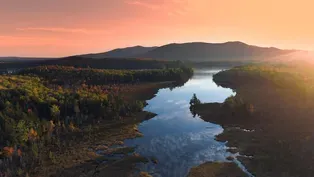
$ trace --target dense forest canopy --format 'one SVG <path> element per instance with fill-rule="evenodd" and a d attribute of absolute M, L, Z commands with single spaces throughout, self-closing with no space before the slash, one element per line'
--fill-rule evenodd
<path fill-rule="evenodd" d="M 24 68 L 41 66 L 48 65 L 71 66 L 78 68 L 83 68 L 106 69 L 131 69 L 135 70 L 140 69 L 157 69 L 172 68 L 176 68 L 185 66 L 184 62 L 179 61 L 175 61 L 153 60 L 149 59 L 129 58 L 104 58 L 98 59 L 75 56 L 70 57 L 62 58 L 52 60 L 52 59 L 40 61 L 36 60 L 32 61 L 22 60 L 24 61 L 7 61 L 0 63 L 0 70 L 15 69 L 19 69 Z"/>
<path fill-rule="evenodd" d="M 48 80 L 65 84 L 83 83 L 96 85 L 118 83 L 148 82 L 167 81 L 178 81 L 185 80 L 190 77 L 193 73 L 192 69 L 187 67 L 173 68 L 164 69 L 142 70 L 108 70 L 85 68 L 79 68 L 63 66 L 39 66 L 41 67 L 29 68 L 20 71 L 19 74 L 28 75 L 36 75 L 44 78 Z"/>
<path fill-rule="evenodd" d="M 214 81 L 216 81 L 220 84 L 225 85 L 223 84 L 232 85 L 245 85 L 249 83 L 259 85 L 265 85 L 274 86 L 282 88 L 286 88 L 292 91 L 296 94 L 304 93 L 312 90 L 314 81 L 313 78 L 314 74 L 311 69 L 303 65 L 298 65 L 274 64 L 276 65 L 270 64 L 256 64 L 254 65 L 250 65 L 235 67 L 227 71 L 218 73 L 219 74 L 214 75 Z M 232 80 L 228 79 L 232 76 Z"/>

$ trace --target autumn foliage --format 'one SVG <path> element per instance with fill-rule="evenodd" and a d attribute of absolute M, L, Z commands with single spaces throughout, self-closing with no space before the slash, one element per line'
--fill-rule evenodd
<path fill-rule="evenodd" d="M 187 80 L 192 75 L 193 71 L 189 68 L 184 67 L 180 68 L 172 68 L 156 70 L 106 70 L 86 68 L 79 68 L 60 66 L 41 66 L 39 67 L 26 69 L 15 75 L 0 75 L 0 148 L 2 149 L 0 159 L 6 160 L 7 163 L 0 164 L 0 172 L 11 169 L 18 169 L 19 174 L 15 171 L 12 175 L 26 174 L 30 167 L 35 166 L 39 161 L 40 156 L 48 156 L 43 149 L 49 146 L 61 147 L 61 141 L 62 137 L 68 134 L 82 131 L 86 127 L 91 127 L 101 122 L 112 121 L 120 121 L 126 119 L 143 109 L 144 105 L 143 101 L 133 99 L 125 98 L 127 94 L 132 92 L 132 85 L 139 84 L 144 82 L 177 81 Z M 50 152 L 49 157 L 54 164 L 54 152 Z M 28 169 L 24 169 L 27 165 Z"/>

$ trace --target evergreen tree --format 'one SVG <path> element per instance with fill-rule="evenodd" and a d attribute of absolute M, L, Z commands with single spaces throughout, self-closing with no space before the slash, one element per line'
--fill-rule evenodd
<path fill-rule="evenodd" d="M 201 104 L 201 102 L 197 97 L 195 93 L 194 92 L 193 96 L 190 101 L 190 110 L 193 115 L 194 118 L 196 115 L 195 106 Z"/>

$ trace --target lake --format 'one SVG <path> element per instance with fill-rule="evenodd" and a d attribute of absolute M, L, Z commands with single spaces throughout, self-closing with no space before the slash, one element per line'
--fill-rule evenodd
<path fill-rule="evenodd" d="M 222 102 L 228 97 L 235 94 L 232 90 L 217 86 L 213 81 L 213 75 L 222 69 L 210 69 L 208 70 L 196 70 L 193 76 L 184 86 L 172 89 L 160 89 L 154 98 L 148 101 L 144 110 L 158 114 L 157 116 L 147 121 L 143 122 L 139 125 L 139 130 L 144 136 L 139 138 L 126 140 L 124 145 L 136 147 L 136 153 L 146 157 L 156 158 L 158 162 L 157 165 L 151 162 L 147 164 L 139 164 L 138 167 L 141 171 L 147 171 L 155 177 L 183 177 L 187 175 L 191 167 L 196 166 L 208 161 L 226 161 L 226 157 L 231 155 L 227 150 L 226 144 L 215 141 L 215 136 L 223 131 L 222 127 L 218 125 L 206 122 L 201 119 L 197 116 L 193 117 L 189 109 L 189 102 L 193 95 L 195 93 L 200 100 L 207 103 L 212 102 Z"/>

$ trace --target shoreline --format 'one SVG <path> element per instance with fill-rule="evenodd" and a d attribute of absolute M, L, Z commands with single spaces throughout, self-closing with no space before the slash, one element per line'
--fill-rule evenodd
<path fill-rule="evenodd" d="M 112 176 L 121 175 L 126 176 L 133 171 L 130 170 L 134 167 L 135 163 L 146 162 L 149 160 L 134 153 L 132 148 L 128 147 L 113 147 L 116 145 L 123 146 L 123 141 L 126 139 L 130 139 L 142 136 L 142 135 L 137 128 L 138 124 L 144 121 L 155 117 L 155 114 L 143 111 L 134 116 L 134 120 L 129 122 L 119 123 L 112 125 L 100 125 L 94 132 L 93 138 L 90 142 L 86 141 L 82 144 L 75 147 L 71 147 L 72 151 L 68 156 L 75 160 L 72 164 L 67 166 L 66 168 L 62 167 L 61 168 L 59 163 L 56 173 L 51 176 L 62 176 L 66 177 L 73 176 L 95 176 L 96 172 L 98 177 L 102 174 L 106 174 L 106 176 Z M 124 157 L 119 160 L 111 160 L 104 155 L 110 156 L 117 155 L 124 155 Z M 78 154 L 81 159 L 75 159 L 78 157 L 72 157 Z M 120 167 L 116 170 L 118 164 Z M 97 153 L 97 151 L 101 151 L 101 153 Z M 107 163 L 103 163 L 104 161 L 108 161 Z M 67 159 L 68 162 L 72 160 Z M 125 166 L 120 166 L 122 164 Z M 63 164 L 67 162 L 63 162 Z"/>
<path fill-rule="evenodd" d="M 299 176 L 310 177 L 314 173 L 312 163 L 314 158 L 312 149 L 313 145 L 312 126 L 313 104 L 313 93 L 309 88 L 311 82 L 302 82 L 303 75 L 293 75 L 297 69 L 283 68 L 264 65 L 251 67 L 249 66 L 236 68 L 216 74 L 214 80 L 218 85 L 234 89 L 237 95 L 229 98 L 223 103 L 214 103 L 202 104 L 196 107 L 196 112 L 203 120 L 221 125 L 224 129 L 223 133 L 215 137 L 217 141 L 226 142 L 230 152 L 241 154 L 237 158 L 247 169 L 252 175 L 257 176 L 282 177 L 289 176 Z M 301 73 L 306 74 L 303 70 Z"/>
<path fill-rule="evenodd" d="M 247 177 L 247 176 L 235 163 L 231 162 L 207 162 L 205 163 L 200 165 L 196 167 L 191 168 L 190 173 L 189 171 L 188 177 Z"/>
<path fill-rule="evenodd" d="M 73 143 L 73 146 L 66 146 L 64 151 L 59 154 L 55 154 L 55 163 L 42 164 L 42 166 L 35 170 L 35 176 L 54 176 L 58 177 L 83 176 L 100 176 L 104 174 L 114 177 L 118 175 L 123 176 L 128 176 L 133 173 L 133 169 L 136 163 L 146 163 L 151 160 L 151 159 L 137 155 L 131 147 L 112 147 L 115 145 L 123 146 L 123 140 L 130 139 L 142 136 L 142 135 L 137 128 L 138 124 L 146 120 L 148 120 L 156 116 L 156 114 L 144 111 L 142 111 L 133 116 L 125 118 L 124 121 L 103 122 L 93 127 L 92 133 L 80 132 L 76 136 L 69 144 Z M 174 82 L 161 82 L 157 83 L 147 83 L 139 85 L 137 89 L 133 89 L 133 93 L 127 93 L 133 97 L 128 99 L 130 99 L 146 101 L 154 97 L 158 90 L 163 88 L 174 87 L 176 86 Z M 119 155 L 123 156 L 120 160 L 105 158 L 103 154 L 108 156 Z M 102 151 L 102 154 L 96 153 L 98 151 Z M 103 161 L 107 161 L 107 163 L 102 163 Z"/>

